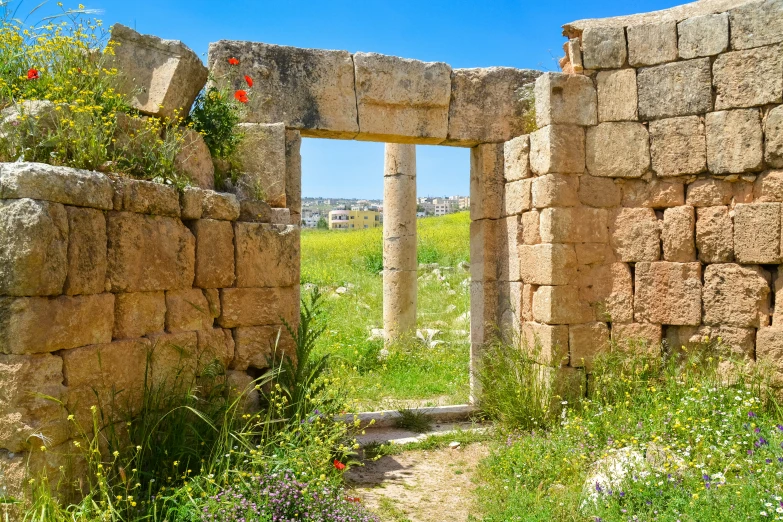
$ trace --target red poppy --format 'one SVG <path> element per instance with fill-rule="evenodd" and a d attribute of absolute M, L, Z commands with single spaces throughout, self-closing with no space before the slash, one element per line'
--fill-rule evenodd
<path fill-rule="evenodd" d="M 229 58 L 228 59 L 228 63 L 231 65 L 237 65 L 240 63 L 239 60 L 233 57 Z"/>
<path fill-rule="evenodd" d="M 245 90 L 240 90 L 235 91 L 234 97 L 240 102 L 245 104 L 249 102 L 249 99 Z"/>
<path fill-rule="evenodd" d="M 244 78 L 249 87 L 252 88 L 254 83 L 251 77 L 247 75 L 245 75 Z"/>
<path fill-rule="evenodd" d="M 338 470 L 344 470 L 346 467 L 347 466 L 339 461 L 340 460 L 335 459 L 333 462 L 334 467 Z"/>
<path fill-rule="evenodd" d="M 30 68 L 28 71 L 27 75 L 27 79 L 30 80 L 35 80 L 39 79 L 39 72 L 38 70 L 34 68 Z"/>
<path fill-rule="evenodd" d="M 345 498 L 346 501 L 356 503 L 361 503 L 361 499 L 359 497 L 355 497 L 347 496 Z"/>

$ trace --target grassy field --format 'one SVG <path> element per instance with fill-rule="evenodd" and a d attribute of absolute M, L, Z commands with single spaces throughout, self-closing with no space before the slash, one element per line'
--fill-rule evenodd
<path fill-rule="evenodd" d="M 418 304 L 418 328 L 439 330 L 430 343 L 414 340 L 384 349 L 383 340 L 371 338 L 372 329 L 382 329 L 382 228 L 351 231 L 302 230 L 302 285 L 319 285 L 328 298 L 328 329 L 317 348 L 320 353 L 331 353 L 337 360 L 334 367 L 340 379 L 347 381 L 360 409 L 399 408 L 410 403 L 423 405 L 463 403 L 468 400 L 469 338 L 469 272 L 457 265 L 469 261 L 469 217 L 466 212 L 447 216 L 421 219 L 418 223 L 418 258 L 420 265 L 438 263 L 438 268 L 419 269 Z M 347 291 L 341 294 L 334 292 L 341 287 Z"/>

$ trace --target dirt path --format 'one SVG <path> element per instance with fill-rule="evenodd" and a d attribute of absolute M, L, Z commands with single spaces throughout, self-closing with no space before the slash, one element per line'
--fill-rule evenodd
<path fill-rule="evenodd" d="M 479 461 L 488 454 L 487 444 L 475 443 L 463 448 L 426 451 L 413 451 L 393 456 L 387 456 L 375 462 L 367 462 L 365 466 L 352 468 L 347 477 L 353 488 L 353 495 L 360 497 L 365 505 L 380 515 L 383 522 L 466 522 L 470 513 L 476 515 L 472 493 L 474 486 L 471 479 Z"/>

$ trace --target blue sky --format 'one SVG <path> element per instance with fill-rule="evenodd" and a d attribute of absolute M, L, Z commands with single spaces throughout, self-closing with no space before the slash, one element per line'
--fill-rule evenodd
<path fill-rule="evenodd" d="M 455 68 L 466 67 L 506 66 L 557 71 L 557 60 L 562 54 L 561 25 L 578 19 L 621 15 L 666 8 L 686 2 L 674 0 L 601 0 L 597 1 L 571 0 L 485 0 L 481 1 L 405 0 L 384 1 L 366 0 L 307 1 L 191 0 L 80 0 L 88 8 L 103 9 L 101 17 L 107 25 L 119 22 L 143 32 L 183 41 L 205 59 L 209 42 L 224 39 L 247 40 L 293 46 L 375 52 L 429 61 L 445 61 Z M 376 143 L 305 139 L 303 143 L 303 196 L 380 198 L 382 194 L 383 145 Z M 469 153 L 467 149 L 447 147 L 417 147 L 418 191 L 420 195 L 468 194 Z M 26 0 L 20 13 L 36 5 L 39 0 Z"/>

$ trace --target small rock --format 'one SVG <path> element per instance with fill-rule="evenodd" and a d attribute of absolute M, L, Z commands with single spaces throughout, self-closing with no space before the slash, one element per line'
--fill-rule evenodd
<path fill-rule="evenodd" d="M 457 267 L 465 272 L 470 272 L 470 263 L 464 261 L 460 261 L 462 262 L 458 263 Z"/>
<path fill-rule="evenodd" d="M 345 294 L 349 290 L 345 287 L 343 286 L 339 287 L 335 290 L 335 292 L 336 294 L 341 295 Z"/>
<path fill-rule="evenodd" d="M 381 340 L 385 339 L 385 333 L 384 329 L 380 328 L 372 328 L 370 332 L 370 336 L 368 339 L 369 341 L 376 340 Z"/>
<path fill-rule="evenodd" d="M 449 444 L 449 448 L 452 449 L 456 449 L 460 448 L 461 444 L 460 442 L 454 441 Z"/>

